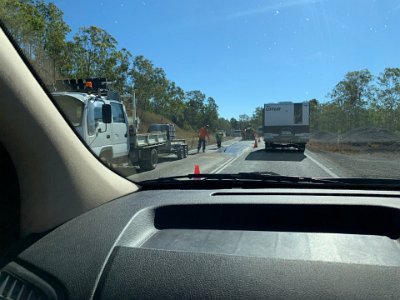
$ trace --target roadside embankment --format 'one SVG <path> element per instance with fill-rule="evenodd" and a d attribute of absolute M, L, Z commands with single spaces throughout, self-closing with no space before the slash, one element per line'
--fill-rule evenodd
<path fill-rule="evenodd" d="M 343 134 L 335 134 L 328 132 L 316 131 L 318 132 L 312 132 L 308 148 L 314 151 L 324 151 L 344 153 L 365 153 L 388 152 L 400 152 L 400 135 L 383 128 L 371 128 L 365 127 L 355 129 Z"/>
<path fill-rule="evenodd" d="M 325 132 L 312 132 L 310 142 L 307 146 L 307 149 L 317 156 L 320 161 L 336 173 L 339 177 L 358 177 L 381 178 L 400 178 L 400 137 L 398 134 L 382 128 L 358 128 L 341 135 Z"/>

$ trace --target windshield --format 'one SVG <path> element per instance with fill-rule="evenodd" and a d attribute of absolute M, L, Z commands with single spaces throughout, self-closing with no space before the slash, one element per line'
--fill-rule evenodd
<path fill-rule="evenodd" d="M 84 107 L 84 103 L 78 99 L 73 97 L 67 96 L 58 95 L 54 95 L 54 98 L 56 102 L 64 113 L 68 119 L 73 125 L 75 127 L 80 127 L 82 124 L 82 119 Z"/>
<path fill-rule="evenodd" d="M 164 177 L 200 173 L 239 174 L 245 172 L 260 172 L 273 175 L 312 177 L 400 178 L 400 62 L 398 52 L 400 37 L 400 1 L 346 0 L 235 1 L 181 1 L 84 1 L 0 0 L 0 18 L 4 28 L 8 31 L 74 128 L 91 150 L 117 172 L 136 182 Z M 111 117 L 103 119 L 107 113 L 110 106 Z"/>

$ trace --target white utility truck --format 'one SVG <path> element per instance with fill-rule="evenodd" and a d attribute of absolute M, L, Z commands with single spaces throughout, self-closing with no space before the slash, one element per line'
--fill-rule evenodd
<path fill-rule="evenodd" d="M 280 102 L 278 103 L 268 103 L 264 105 L 263 130 L 265 145 L 265 150 L 268 151 L 276 147 L 295 147 L 300 151 L 304 152 L 306 143 L 309 141 L 310 109 L 309 102 L 296 103 L 290 102 Z"/>
<path fill-rule="evenodd" d="M 97 156 L 108 164 L 115 163 L 122 163 L 130 160 L 132 164 L 139 165 L 141 170 L 150 170 L 155 168 L 157 164 L 159 148 L 165 146 L 168 140 L 166 134 L 161 132 L 153 133 L 138 134 L 136 123 L 129 127 L 128 119 L 125 107 L 118 94 L 107 89 L 107 83 L 106 79 L 100 78 L 94 78 L 90 79 L 73 79 L 57 81 L 55 89 L 58 91 L 52 93 L 54 99 L 65 115 L 80 135 L 83 140 L 92 150 Z"/>

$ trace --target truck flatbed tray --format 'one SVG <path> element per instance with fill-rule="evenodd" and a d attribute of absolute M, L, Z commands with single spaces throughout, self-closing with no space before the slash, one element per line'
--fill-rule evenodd
<path fill-rule="evenodd" d="M 131 137 L 131 145 L 134 145 L 140 147 L 152 146 L 165 144 L 167 142 L 167 138 L 165 134 L 161 134 L 157 133 L 159 134 L 138 134 L 134 136 Z"/>
<path fill-rule="evenodd" d="M 184 139 L 175 139 L 170 141 L 172 142 L 170 143 L 186 143 L 186 140 Z"/>

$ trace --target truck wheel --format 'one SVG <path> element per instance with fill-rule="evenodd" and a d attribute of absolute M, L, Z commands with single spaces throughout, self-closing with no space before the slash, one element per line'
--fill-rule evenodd
<path fill-rule="evenodd" d="M 186 145 L 184 146 L 183 147 L 183 158 L 186 158 L 188 155 L 188 146 Z"/>
<path fill-rule="evenodd" d="M 156 149 L 151 149 L 149 154 L 148 155 L 147 159 L 143 160 L 140 161 L 139 164 L 141 170 L 152 170 L 156 168 L 158 160 L 158 154 Z"/>
<path fill-rule="evenodd" d="M 184 156 L 184 148 L 181 146 L 177 148 L 177 157 L 179 160 L 183 158 Z"/>

